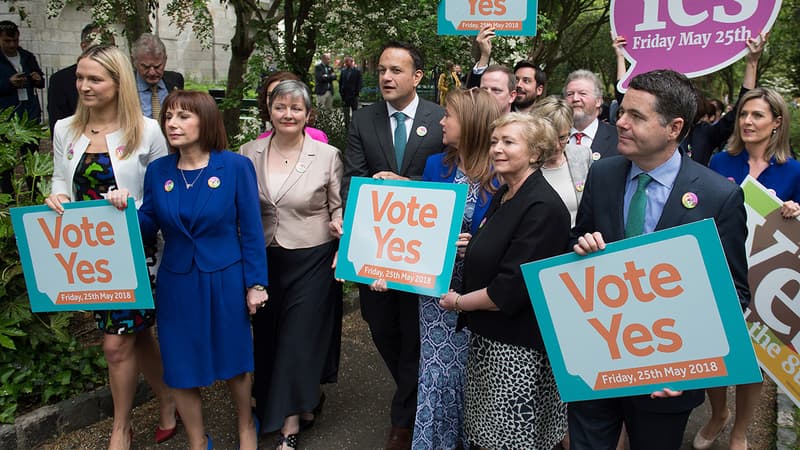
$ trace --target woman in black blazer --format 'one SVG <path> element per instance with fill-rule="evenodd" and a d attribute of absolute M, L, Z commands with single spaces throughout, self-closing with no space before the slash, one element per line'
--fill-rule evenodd
<path fill-rule="evenodd" d="M 448 292 L 439 302 L 444 308 L 461 312 L 459 326 L 467 326 L 472 332 L 468 357 L 465 413 L 466 431 L 471 444 L 483 448 L 551 448 L 560 442 L 566 433 L 566 406 L 561 402 L 520 268 L 521 264 L 565 253 L 568 249 L 570 215 L 560 198 L 538 169 L 556 154 L 557 133 L 548 121 L 519 113 L 510 113 L 492 123 L 491 156 L 495 170 L 505 183 L 495 195 L 483 222 L 466 249 L 462 293 Z"/>

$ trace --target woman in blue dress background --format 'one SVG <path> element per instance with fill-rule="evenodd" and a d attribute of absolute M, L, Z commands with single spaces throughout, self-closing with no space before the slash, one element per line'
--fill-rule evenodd
<path fill-rule="evenodd" d="M 138 212 L 144 241 L 153 241 L 158 230 L 162 231 L 165 243 L 156 292 L 159 303 L 157 318 L 166 385 L 171 386 L 193 450 L 213 448 L 212 439 L 204 433 L 199 387 L 209 385 L 218 380 L 226 380 L 235 403 L 238 416 L 239 449 L 256 449 L 257 434 L 250 403 L 251 382 L 249 374 L 253 369 L 253 347 L 248 313 L 253 314 L 266 303 L 267 267 L 254 166 L 246 157 L 225 150 L 227 139 L 220 112 L 210 95 L 201 92 L 173 91 L 165 100 L 162 108 L 161 125 L 169 143 L 171 154 L 154 162 L 148 167 L 144 181 L 144 201 Z M 124 205 L 126 193 L 118 192 L 108 198 L 118 207 Z"/>
<path fill-rule="evenodd" d="M 464 427 L 464 385 L 469 333 L 466 329 L 456 331 L 457 313 L 441 308 L 438 297 L 421 296 L 419 304 L 420 336 L 421 340 L 417 407 L 412 449 L 443 449 L 468 448 Z M 477 231 L 498 184 L 493 176 L 489 158 L 490 124 L 502 114 L 491 93 L 474 88 L 469 90 L 454 90 L 447 95 L 445 115 L 440 123 L 443 128 L 443 143 L 448 146 L 445 152 L 428 157 L 423 175 L 423 181 L 467 184 L 469 188 L 465 210 L 458 242 L 459 249 L 451 280 L 451 287 L 460 287 L 463 264 L 463 251 L 472 235 Z"/>

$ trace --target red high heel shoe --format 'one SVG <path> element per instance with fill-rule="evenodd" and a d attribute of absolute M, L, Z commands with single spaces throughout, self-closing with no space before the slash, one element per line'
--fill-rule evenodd
<path fill-rule="evenodd" d="M 170 429 L 162 429 L 157 424 L 154 437 L 157 444 L 163 443 L 171 438 L 176 434 L 177 430 L 178 421 L 180 417 L 179 413 L 176 410 L 176 423 L 174 427 Z"/>

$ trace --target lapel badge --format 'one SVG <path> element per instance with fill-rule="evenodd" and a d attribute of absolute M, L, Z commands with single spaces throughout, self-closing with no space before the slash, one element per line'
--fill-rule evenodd
<path fill-rule="evenodd" d="M 682 197 L 682 205 L 688 209 L 692 209 L 696 207 L 698 203 L 698 198 L 696 194 L 692 192 L 686 192 Z"/>
<path fill-rule="evenodd" d="M 601 159 L 601 154 L 598 152 L 593 152 L 592 155 L 592 160 L 596 161 L 600 159 Z"/>
<path fill-rule="evenodd" d="M 734 183 L 736 182 L 734 178 L 732 177 L 727 177 L 728 180 Z"/>
<path fill-rule="evenodd" d="M 171 192 L 174 188 L 174 182 L 171 180 L 167 180 L 164 185 L 164 190 L 167 192 Z"/>
<path fill-rule="evenodd" d="M 295 170 L 299 173 L 303 173 L 307 170 L 307 166 L 306 165 L 302 163 L 298 163 L 296 166 Z"/>
<path fill-rule="evenodd" d="M 584 184 L 583 182 L 579 182 L 575 184 L 575 188 L 577 192 L 583 192 L 584 188 Z"/>
<path fill-rule="evenodd" d="M 123 154 L 125 150 L 125 146 L 123 145 L 116 148 L 115 151 L 118 158 L 122 158 Z"/>
<path fill-rule="evenodd" d="M 73 159 L 74 155 L 74 148 L 72 144 L 70 144 L 70 145 L 67 152 L 67 159 L 69 160 Z"/>
<path fill-rule="evenodd" d="M 424 137 L 427 133 L 428 131 L 426 127 L 424 126 L 418 126 L 416 130 L 416 134 L 421 137 Z"/>
<path fill-rule="evenodd" d="M 213 176 L 208 179 L 208 186 L 213 189 L 217 188 L 221 185 L 221 181 L 218 177 L 214 176 Z"/>

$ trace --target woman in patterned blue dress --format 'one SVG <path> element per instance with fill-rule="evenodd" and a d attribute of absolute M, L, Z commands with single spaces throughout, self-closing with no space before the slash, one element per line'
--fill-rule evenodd
<path fill-rule="evenodd" d="M 51 193 L 45 203 L 56 212 L 63 213 L 65 202 L 100 199 L 114 190 L 126 189 L 134 199 L 137 207 L 141 205 L 145 170 L 151 162 L 167 154 L 166 142 L 157 122 L 142 115 L 131 64 L 127 55 L 114 46 L 97 46 L 87 49 L 79 58 L 76 72 L 79 101 L 75 114 L 56 123 L 53 135 L 54 168 Z M 128 449 L 132 438 L 130 416 L 140 369 L 160 401 L 160 420 L 156 430 L 156 440 L 165 440 L 172 436 L 176 427 L 175 404 L 162 378 L 162 367 L 158 344 L 151 331 L 156 315 L 152 310 L 135 310 L 95 311 L 97 325 L 104 333 L 103 348 L 107 364 L 114 408 L 114 420 L 109 445 L 110 449 Z"/>
<path fill-rule="evenodd" d="M 421 296 L 419 304 L 420 336 L 421 340 L 417 408 L 412 449 L 442 449 L 467 448 L 463 414 L 465 373 L 469 335 L 467 330 L 456 331 L 457 313 L 441 308 L 438 297 Z M 440 122 L 443 128 L 443 142 L 448 146 L 445 152 L 428 157 L 423 176 L 424 181 L 460 183 L 469 185 L 467 201 L 458 242 L 459 250 L 451 280 L 451 287 L 460 287 L 463 262 L 463 251 L 472 235 L 478 228 L 491 200 L 497 184 L 493 178 L 489 157 L 490 136 L 489 125 L 502 114 L 496 101 L 486 90 L 475 89 L 453 91 L 447 96 L 445 117 Z"/>

